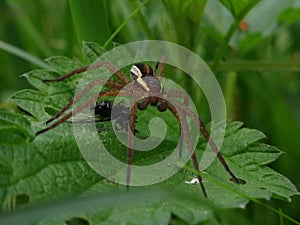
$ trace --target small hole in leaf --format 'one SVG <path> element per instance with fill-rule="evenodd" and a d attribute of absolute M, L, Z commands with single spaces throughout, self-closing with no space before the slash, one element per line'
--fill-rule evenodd
<path fill-rule="evenodd" d="M 171 212 L 171 217 L 169 223 L 170 225 L 175 224 L 187 225 L 189 223 L 187 223 L 178 216 L 172 213 Z"/>
<path fill-rule="evenodd" d="M 69 225 L 88 225 L 90 224 L 89 221 L 86 220 L 86 219 L 78 217 L 73 217 L 71 218 L 67 220 L 66 219 L 66 224 Z"/>
<path fill-rule="evenodd" d="M 23 207 L 29 203 L 30 199 L 29 195 L 24 193 L 22 193 L 11 197 L 10 202 L 10 207 L 13 209 L 15 209 Z"/>
<path fill-rule="evenodd" d="M 239 182 L 239 184 L 243 185 L 247 183 L 246 180 L 239 178 L 237 178 Z M 230 178 L 230 181 L 236 183 L 236 181 L 232 178 Z"/>
<path fill-rule="evenodd" d="M 57 110 L 54 109 L 49 107 L 45 107 L 45 111 L 49 114 L 53 116 L 56 115 L 57 111 Z"/>
<path fill-rule="evenodd" d="M 25 205 L 29 203 L 29 199 L 30 199 L 29 195 L 25 194 L 18 194 L 16 197 L 16 206 L 21 206 Z"/>

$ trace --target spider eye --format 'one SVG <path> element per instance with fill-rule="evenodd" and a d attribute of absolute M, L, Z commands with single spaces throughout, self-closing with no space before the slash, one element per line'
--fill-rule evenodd
<path fill-rule="evenodd" d="M 133 80 L 136 80 L 142 77 L 143 75 L 140 70 L 136 65 L 133 65 L 130 70 L 131 75 Z"/>
<path fill-rule="evenodd" d="M 147 76 L 153 76 L 153 71 L 151 67 L 149 65 L 141 63 L 136 63 L 138 64 L 133 65 L 130 71 L 131 73 L 132 79 L 136 80 L 137 79 Z"/>

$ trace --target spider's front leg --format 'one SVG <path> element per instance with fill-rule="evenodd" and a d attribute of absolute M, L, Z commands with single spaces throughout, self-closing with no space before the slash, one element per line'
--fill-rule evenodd
<path fill-rule="evenodd" d="M 102 67 L 105 67 L 111 71 L 119 80 L 119 81 L 99 79 L 92 81 L 82 90 L 70 101 L 54 116 L 47 121 L 46 120 L 46 124 L 50 123 L 55 120 L 62 116 L 70 107 L 80 100 L 84 96 L 88 94 L 95 86 L 101 84 L 105 86 L 110 88 L 109 90 L 100 92 L 99 95 L 95 95 L 88 100 L 85 104 L 83 104 L 77 109 L 61 118 L 49 127 L 39 131 L 35 134 L 40 134 L 52 129 L 69 119 L 75 113 L 81 112 L 84 108 L 88 107 L 93 104 L 99 97 L 116 96 L 120 90 L 127 85 L 130 81 L 128 77 L 125 74 L 110 63 L 106 62 L 98 62 L 88 66 L 79 68 L 69 73 L 55 79 L 46 79 L 42 82 L 58 82 L 66 79 L 77 74 L 90 70 Z"/>
<path fill-rule="evenodd" d="M 46 121 L 46 125 L 47 124 L 53 121 L 58 118 L 65 112 L 73 105 L 77 102 L 84 96 L 93 88 L 97 85 L 101 84 L 112 88 L 112 90 L 107 91 L 109 96 L 110 91 L 111 92 L 115 92 L 123 87 L 123 84 L 120 83 L 115 81 L 109 80 L 105 81 L 105 80 L 100 79 L 91 82 L 81 91 L 62 108 L 58 113 L 48 120 Z"/>
<path fill-rule="evenodd" d="M 109 80 L 103 79 L 99 79 L 92 81 L 82 90 L 70 101 L 54 116 L 47 121 L 46 120 L 46 124 L 47 124 L 58 118 L 65 112 L 74 104 L 78 101 L 85 95 L 94 87 L 101 84 L 114 90 L 120 90 L 126 86 L 130 81 L 130 80 L 123 72 L 119 70 L 112 64 L 108 62 L 97 62 L 91 65 L 76 69 L 62 76 L 55 79 L 44 79 L 43 82 L 59 82 L 64 80 L 75 75 L 91 70 L 93 70 L 99 68 L 104 67 L 111 71 L 119 80 L 120 81 Z"/>
<path fill-rule="evenodd" d="M 137 113 L 138 105 L 138 104 L 135 100 L 135 98 L 131 98 L 131 104 L 130 104 L 132 107 L 130 111 L 129 120 L 129 122 L 128 127 L 129 125 L 128 134 L 128 140 L 127 159 L 127 166 L 126 183 L 126 187 L 127 191 L 129 190 L 131 173 L 131 168 L 134 148 L 134 144 L 135 126 L 135 121 Z"/>
<path fill-rule="evenodd" d="M 36 135 L 38 135 L 46 132 L 56 127 L 62 123 L 68 120 L 68 119 L 84 110 L 84 109 L 89 107 L 94 104 L 97 100 L 98 98 L 102 97 L 115 96 L 119 95 L 120 96 L 130 96 L 131 92 L 126 91 L 122 91 L 120 94 L 119 90 L 108 90 L 98 93 L 90 98 L 84 103 L 80 105 L 80 106 L 62 117 L 50 126 L 37 132 Z"/>
<path fill-rule="evenodd" d="M 111 71 L 124 85 L 128 84 L 130 81 L 128 77 L 122 72 L 118 69 L 112 64 L 108 62 L 104 62 L 98 62 L 91 64 L 91 65 L 76 69 L 62 76 L 55 79 L 44 79 L 43 82 L 58 82 L 66 79 L 73 76 L 87 71 L 92 70 L 99 68 L 104 67 Z"/>

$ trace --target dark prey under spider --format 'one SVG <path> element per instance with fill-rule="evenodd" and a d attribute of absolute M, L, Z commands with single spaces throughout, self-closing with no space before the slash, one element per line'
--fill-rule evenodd
<path fill-rule="evenodd" d="M 106 100 L 102 100 L 100 103 L 96 101 L 96 105 L 90 107 L 90 109 L 93 113 L 93 116 L 85 115 L 85 114 L 77 116 L 79 117 L 71 120 L 72 123 L 94 123 L 96 122 L 115 121 L 114 127 L 116 131 L 123 130 L 128 131 L 128 123 L 129 107 L 127 107 L 120 103 L 113 103 L 112 101 Z M 115 110 L 112 110 L 113 106 Z"/>
<path fill-rule="evenodd" d="M 208 142 L 229 175 L 231 180 L 238 184 L 240 183 L 239 179 L 233 174 L 214 141 L 210 136 L 204 124 L 197 114 L 188 108 L 188 96 L 183 92 L 175 90 L 165 91 L 162 84 L 162 79 L 166 62 L 165 57 L 161 57 L 156 66 L 156 77 L 152 69 L 149 65 L 141 63 L 134 64 L 130 70 L 132 80 L 127 77 L 124 73 L 116 68 L 113 64 L 106 62 L 97 62 L 91 65 L 77 69 L 69 73 L 55 79 L 47 79 L 42 82 L 58 82 L 80 73 L 102 67 L 105 67 L 113 73 L 117 80 L 105 80 L 100 78 L 91 82 L 60 110 L 58 113 L 46 122 L 48 124 L 52 123 L 50 126 L 37 132 L 37 135 L 41 134 L 52 129 L 94 104 L 98 99 L 102 100 L 107 97 L 116 96 L 121 96 L 130 97 L 131 107 L 129 114 L 129 121 L 126 125 L 128 130 L 132 130 L 128 134 L 127 164 L 126 179 L 126 186 L 128 191 L 130 185 L 131 167 L 134 149 L 133 136 L 135 132 L 135 122 L 137 114 L 137 110 L 145 110 L 150 105 L 156 107 L 161 112 L 168 110 L 177 118 L 180 124 L 180 142 L 185 140 L 193 163 L 194 169 L 199 172 L 197 176 L 200 186 L 205 197 L 207 197 L 207 193 L 200 175 L 199 166 L 196 156 L 194 147 L 190 137 L 189 130 L 186 119 L 187 115 L 193 121 L 197 123 L 202 134 Z M 84 96 L 95 86 L 101 84 L 108 88 L 99 92 L 91 97 L 85 102 L 70 112 L 65 114 L 67 110 Z M 106 106 L 102 109 L 101 113 L 111 113 L 111 111 L 104 112 L 105 107 L 109 109 L 109 102 L 105 102 Z M 180 143 L 179 154 L 181 155 L 182 147 Z M 165 99 L 173 99 L 172 104 Z M 183 102 L 178 100 L 183 98 Z M 103 100 L 100 104 L 104 104 Z M 181 110 L 178 113 L 177 109 Z"/>

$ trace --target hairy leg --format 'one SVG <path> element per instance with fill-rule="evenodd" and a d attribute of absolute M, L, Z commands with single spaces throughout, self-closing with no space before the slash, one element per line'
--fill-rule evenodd
<path fill-rule="evenodd" d="M 137 113 L 138 104 L 133 97 L 132 99 L 131 97 L 131 105 L 129 106 L 132 106 L 129 118 L 128 140 L 127 161 L 127 165 L 126 182 L 126 189 L 129 190 L 131 174 L 131 167 L 133 155 L 134 147 L 134 143 L 135 125 L 135 121 Z"/>
<path fill-rule="evenodd" d="M 200 173 L 199 166 L 195 153 L 195 150 L 192 142 L 190 138 L 189 129 L 186 121 L 186 117 L 184 112 L 179 114 L 179 113 L 173 105 L 169 102 L 167 102 L 168 108 L 172 113 L 176 116 L 180 123 L 181 135 L 182 136 L 185 138 L 188 148 L 190 152 L 191 158 L 193 163 L 194 169 Z M 198 175 L 197 173 L 197 178 L 198 178 L 201 189 L 205 197 L 207 197 L 207 195 L 203 182 L 202 178 L 199 173 Z M 181 142 L 183 141 L 181 140 L 180 140 Z"/>
<path fill-rule="evenodd" d="M 166 62 L 166 57 L 162 56 L 161 58 L 160 56 L 159 62 L 158 62 L 156 67 L 157 71 L 156 73 L 158 74 L 156 75 L 158 78 L 162 78 L 164 73 L 164 70 Z"/>
<path fill-rule="evenodd" d="M 44 79 L 43 82 L 58 82 L 68 78 L 77 74 L 78 74 L 91 70 L 98 68 L 105 67 L 111 71 L 123 84 L 126 84 L 130 82 L 130 79 L 122 72 L 118 69 L 112 64 L 108 62 L 96 62 L 96 63 L 74 70 L 62 76 L 55 79 Z"/>
<path fill-rule="evenodd" d="M 90 82 L 82 91 L 81 91 L 71 100 L 54 116 L 47 121 L 46 120 L 46 124 L 50 123 L 51 122 L 59 117 L 66 111 L 74 104 L 78 101 L 85 95 L 94 87 L 97 85 L 101 84 L 105 85 L 109 87 L 115 87 L 114 89 L 120 90 L 123 86 L 124 85 L 120 83 L 115 81 L 109 80 L 105 81 L 101 79 Z"/>
<path fill-rule="evenodd" d="M 53 124 L 47 128 L 44 129 L 37 132 L 36 135 L 38 135 L 45 132 L 50 130 L 56 127 L 62 123 L 66 121 L 74 115 L 75 115 L 96 102 L 96 100 L 100 97 L 115 96 L 119 95 L 120 96 L 130 96 L 131 92 L 125 91 L 123 91 L 119 93 L 119 90 L 109 90 L 105 91 L 98 93 L 90 98 L 90 99 L 71 112 L 65 115 Z"/>
<path fill-rule="evenodd" d="M 222 155 L 214 141 L 210 136 L 203 122 L 198 116 L 198 115 L 193 112 L 187 108 L 184 108 L 181 104 L 181 103 L 174 101 L 175 106 L 186 112 L 187 115 L 191 117 L 195 122 L 196 120 L 198 124 L 201 132 L 205 138 L 208 142 L 212 149 L 216 154 L 219 160 L 220 161 L 227 172 L 231 177 L 235 183 L 240 184 L 240 182 L 239 180 L 233 173 L 230 169 L 228 165 Z"/>

